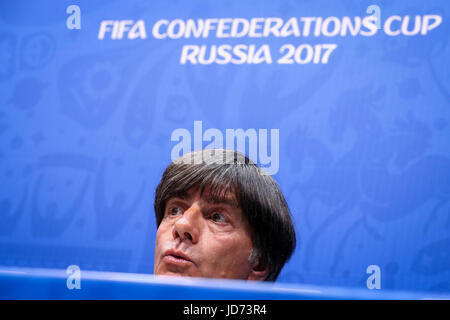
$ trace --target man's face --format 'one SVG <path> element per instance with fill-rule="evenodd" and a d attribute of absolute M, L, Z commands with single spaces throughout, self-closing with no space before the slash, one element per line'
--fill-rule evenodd
<path fill-rule="evenodd" d="M 251 279 L 257 280 L 249 260 L 252 249 L 252 242 L 250 234 L 250 228 L 241 211 L 233 194 L 229 194 L 225 200 L 219 203 L 207 202 L 207 189 L 200 198 L 200 190 L 190 189 L 185 197 L 177 197 L 169 199 L 166 204 L 164 217 L 157 231 L 155 249 L 155 257 L 154 274 L 159 275 L 184 276 L 216 278 Z"/>

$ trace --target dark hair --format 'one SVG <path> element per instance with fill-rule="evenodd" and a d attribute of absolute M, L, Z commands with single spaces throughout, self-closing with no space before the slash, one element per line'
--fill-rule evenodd
<path fill-rule="evenodd" d="M 191 188 L 199 188 L 202 196 L 205 189 L 208 189 L 208 201 L 221 201 L 229 192 L 233 192 L 244 215 L 252 229 L 252 241 L 260 262 L 270 269 L 265 281 L 275 281 L 284 265 L 294 251 L 296 243 L 295 233 L 287 203 L 275 180 L 248 158 L 240 153 L 232 150 L 216 149 L 205 149 L 187 154 L 172 162 L 166 169 L 156 190 L 154 206 L 158 228 L 163 218 L 166 204 L 170 198 L 183 195 Z"/>

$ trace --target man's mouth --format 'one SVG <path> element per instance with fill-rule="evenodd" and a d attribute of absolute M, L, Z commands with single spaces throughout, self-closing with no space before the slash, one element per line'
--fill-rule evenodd
<path fill-rule="evenodd" d="M 170 263 L 179 264 L 186 264 L 193 263 L 189 256 L 180 251 L 178 251 L 170 249 L 166 251 L 163 258 L 166 262 Z"/>

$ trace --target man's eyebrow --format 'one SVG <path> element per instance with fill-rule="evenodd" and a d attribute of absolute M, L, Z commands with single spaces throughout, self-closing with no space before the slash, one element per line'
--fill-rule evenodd
<path fill-rule="evenodd" d="M 189 200 L 191 197 L 186 193 L 182 193 L 174 195 L 167 200 L 168 203 L 169 201 L 178 199 L 185 200 Z"/>

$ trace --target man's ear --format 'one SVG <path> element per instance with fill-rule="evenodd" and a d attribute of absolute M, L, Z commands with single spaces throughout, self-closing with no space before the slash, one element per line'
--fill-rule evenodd
<path fill-rule="evenodd" d="M 248 278 L 248 280 L 260 281 L 264 281 L 267 277 L 269 272 L 269 268 L 267 264 L 268 263 L 262 263 L 261 259 L 258 257 L 257 261 L 254 263 L 250 271 Z"/>

